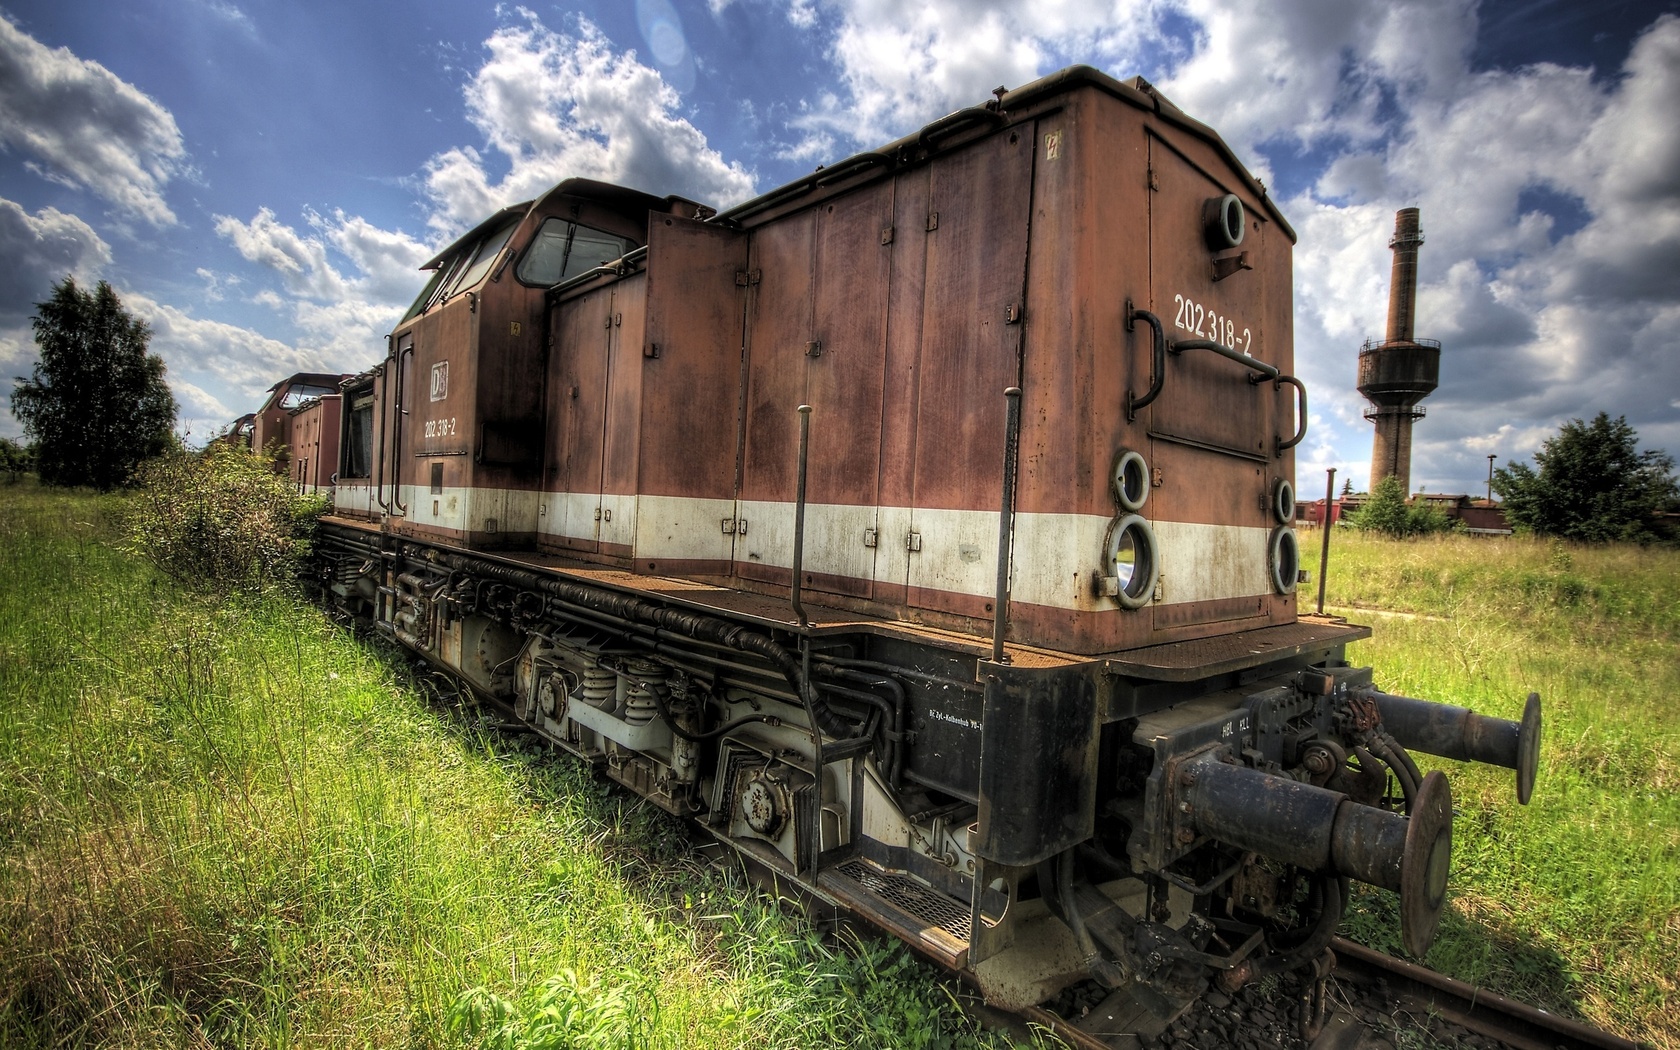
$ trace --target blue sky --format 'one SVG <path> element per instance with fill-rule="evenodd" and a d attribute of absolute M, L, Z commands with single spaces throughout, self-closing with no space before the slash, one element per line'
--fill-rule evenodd
<path fill-rule="evenodd" d="M 1569 417 L 1625 414 L 1647 445 L 1680 450 L 1680 0 L 930 0 L 659 0 L 519 6 L 246 0 L 0 2 L 0 380 L 27 374 L 35 356 L 28 318 L 57 278 L 105 279 L 149 322 L 194 439 L 255 406 L 266 386 L 292 370 L 363 370 L 382 354 L 384 336 L 423 283 L 416 267 L 463 228 L 572 174 L 728 205 L 1075 61 L 1150 79 L 1185 110 L 1216 127 L 1272 190 L 1302 237 L 1296 249 L 1296 366 L 1314 394 L 1313 430 L 1299 452 L 1298 483 L 1310 495 L 1328 465 L 1364 485 L 1371 439 L 1353 383 L 1359 342 L 1383 335 L 1393 211 L 1422 208 L 1418 334 L 1443 341 L 1442 385 L 1415 430 L 1414 488 L 1482 492 L 1489 454 L 1521 460 Z M 20 429 L 0 411 L 0 436 Z"/>

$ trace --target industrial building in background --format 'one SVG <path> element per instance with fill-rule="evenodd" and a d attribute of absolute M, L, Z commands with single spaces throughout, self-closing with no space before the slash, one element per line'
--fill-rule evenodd
<path fill-rule="evenodd" d="M 1397 211 L 1395 232 L 1390 244 L 1393 254 L 1391 288 L 1386 339 L 1366 341 L 1359 356 L 1358 390 L 1373 406 L 1364 413 L 1375 425 L 1370 481 L 1371 486 L 1391 474 L 1399 479 L 1404 492 L 1411 493 L 1409 477 L 1413 422 L 1426 414 L 1419 403 L 1438 387 L 1440 342 L 1414 337 L 1418 251 L 1423 242 L 1417 207 Z"/>

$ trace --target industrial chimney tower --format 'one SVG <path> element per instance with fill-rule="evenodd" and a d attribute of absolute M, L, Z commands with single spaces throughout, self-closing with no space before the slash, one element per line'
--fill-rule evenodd
<path fill-rule="evenodd" d="M 1418 248 L 1423 244 L 1417 207 L 1397 211 L 1395 232 L 1390 244 L 1393 256 L 1387 335 L 1383 341 L 1366 341 L 1359 356 L 1358 391 L 1373 404 L 1363 415 L 1375 424 L 1371 471 L 1371 486 L 1389 475 L 1396 476 L 1409 496 L 1412 423 L 1425 414 L 1419 402 L 1438 387 L 1440 343 L 1435 340 L 1414 338 Z"/>

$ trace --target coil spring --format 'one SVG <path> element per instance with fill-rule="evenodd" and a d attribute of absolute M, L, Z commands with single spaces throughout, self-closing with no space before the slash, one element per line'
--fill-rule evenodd
<path fill-rule="evenodd" d="M 613 672 L 598 665 L 587 668 L 583 673 L 577 692 L 583 702 L 600 709 L 610 711 L 616 706 L 617 678 Z"/>
<path fill-rule="evenodd" d="M 643 725 L 653 720 L 658 712 L 655 690 L 662 696 L 669 692 L 666 683 L 669 673 L 662 665 L 642 659 L 630 659 L 624 664 L 627 677 L 626 704 L 623 717 L 625 722 L 632 725 Z"/>

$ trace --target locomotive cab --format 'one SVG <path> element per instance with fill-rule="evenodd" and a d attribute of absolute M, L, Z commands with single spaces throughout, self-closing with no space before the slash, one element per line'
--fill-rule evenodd
<path fill-rule="evenodd" d="M 546 294 L 557 281 L 602 268 L 645 244 L 650 213 L 694 214 L 701 206 L 680 197 L 658 197 L 589 180 L 571 178 L 535 201 L 505 208 L 457 240 L 421 268 L 434 274 L 389 338 L 385 380 L 379 387 L 373 499 L 393 532 L 484 549 L 530 547 L 537 534 L 550 339 Z"/>

